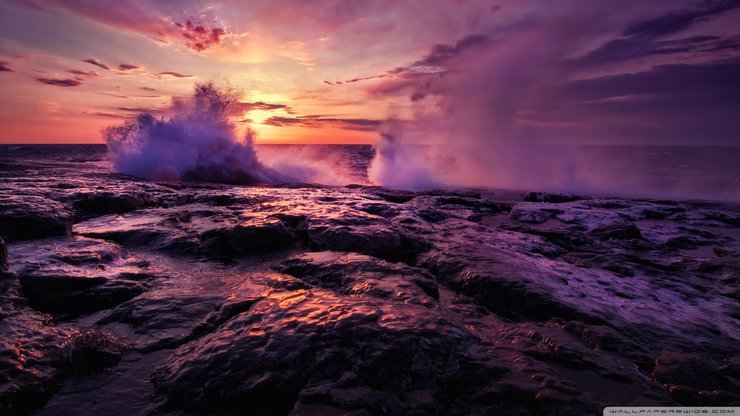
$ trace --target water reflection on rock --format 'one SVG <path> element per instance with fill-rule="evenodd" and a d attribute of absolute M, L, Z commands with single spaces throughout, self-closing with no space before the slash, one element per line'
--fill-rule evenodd
<path fill-rule="evenodd" d="M 0 203 L 0 333 L 0 412 L 4 414 L 55 414 L 80 401 L 79 414 L 128 414 L 132 408 L 143 414 L 507 414 L 599 414 L 606 405 L 737 404 L 740 399 L 739 343 L 740 339 L 740 208 L 729 204 L 621 199 L 539 193 L 451 191 L 404 192 L 364 186 L 335 187 L 301 186 L 244 187 L 208 184 L 157 184 L 117 175 L 106 175 L 106 187 L 99 187 L 94 177 L 68 175 L 31 189 L 17 180 L 24 193 L 13 194 L 6 183 Z M 114 411 L 106 404 L 123 402 L 126 410 Z"/>

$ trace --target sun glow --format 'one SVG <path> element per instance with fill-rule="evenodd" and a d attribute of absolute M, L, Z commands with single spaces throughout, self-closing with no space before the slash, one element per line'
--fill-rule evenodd
<path fill-rule="evenodd" d="M 275 111 L 256 110 L 252 110 L 244 113 L 244 118 L 251 120 L 251 124 L 257 124 L 262 125 L 264 121 L 265 121 L 275 114 Z"/>

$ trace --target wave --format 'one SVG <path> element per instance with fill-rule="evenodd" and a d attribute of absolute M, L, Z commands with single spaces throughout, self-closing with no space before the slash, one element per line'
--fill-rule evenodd
<path fill-rule="evenodd" d="M 195 85 L 192 100 L 173 100 L 169 118 L 157 118 L 150 113 L 141 113 L 133 120 L 127 121 L 121 125 L 108 127 L 103 131 L 114 171 L 153 180 L 166 181 L 197 181 L 248 184 L 285 182 L 291 179 L 263 165 L 258 159 L 253 144 L 255 132 L 249 128 L 242 138 L 237 137 L 235 125 L 229 121 L 229 115 L 238 100 L 238 95 L 231 90 L 217 88 L 212 82 Z"/>

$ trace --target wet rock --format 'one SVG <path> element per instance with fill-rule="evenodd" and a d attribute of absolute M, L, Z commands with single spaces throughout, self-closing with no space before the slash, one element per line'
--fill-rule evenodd
<path fill-rule="evenodd" d="M 562 213 L 562 210 L 545 205 L 539 204 L 525 204 L 527 205 L 516 204 L 512 209 L 509 216 L 511 220 L 527 223 L 538 224 L 544 223 L 549 220 L 556 218 L 558 214 Z"/>
<path fill-rule="evenodd" d="M 154 411 L 170 412 L 296 414 L 598 414 L 605 405 L 731 404 L 736 400 L 738 367 L 732 360 L 740 340 L 740 257 L 732 222 L 738 211 L 730 205 L 604 198 L 561 201 L 540 196 L 524 203 L 518 193 L 480 195 L 473 192 L 430 191 L 417 193 L 362 186 L 340 188 L 315 186 L 237 187 L 214 184 L 184 184 L 168 188 L 108 175 L 110 190 L 87 178 L 49 179 L 49 195 L 66 203 L 83 194 L 137 195 L 150 187 L 157 207 L 122 201 L 125 213 L 85 220 L 75 226 L 75 232 L 119 242 L 153 265 L 149 267 L 116 244 L 69 246 L 80 237 L 34 242 L 10 242 L 9 261 L 21 276 L 0 272 L 0 403 L 14 403 L 11 414 L 43 401 L 66 374 L 77 373 L 55 398 L 57 406 L 105 397 L 130 380 L 118 370 L 138 372 L 130 391 L 142 392 L 137 403 L 154 406 L 165 398 L 169 406 Z M 140 283 L 143 293 L 88 317 L 76 317 L 61 309 L 53 318 L 28 307 L 43 304 L 48 292 L 60 298 L 73 291 L 66 304 L 88 303 L 97 289 L 118 282 Z M 113 332 L 133 350 L 112 372 L 89 374 L 115 362 L 123 350 L 115 341 L 76 356 L 86 357 L 65 362 L 55 351 L 64 351 L 79 331 L 65 321 L 68 317 Z M 662 349 L 693 354 L 679 364 L 654 364 Z M 46 286 L 33 289 L 33 273 L 62 278 L 64 290 L 40 279 Z M 101 200 L 77 208 L 91 217 L 112 208 Z M 139 380 L 156 367 L 152 378 L 159 393 L 149 402 L 150 385 Z M 113 379 L 111 387 L 78 389 L 79 379 L 86 386 Z M 151 279 L 165 269 L 170 279 Z M 706 367 L 691 369 L 693 360 Z M 695 380 L 715 380 L 706 386 Z"/>
<path fill-rule="evenodd" d="M 86 237 L 111 240 L 127 246 L 145 246 L 172 253 L 191 254 L 197 253 L 200 246 L 196 236 L 191 234 L 187 231 L 190 226 L 189 222 L 193 213 L 174 209 L 157 209 L 142 210 L 120 215 L 105 215 L 76 224 L 74 228 L 75 232 Z"/>
<path fill-rule="evenodd" d="M 294 276 L 311 285 L 333 290 L 340 294 L 354 296 L 370 296 L 377 298 L 399 300 L 404 302 L 432 306 L 436 305 L 435 300 L 439 299 L 439 291 L 435 282 L 430 276 L 420 270 L 405 265 L 386 262 L 369 256 L 351 253 L 320 252 L 316 253 L 307 253 L 287 260 L 277 267 L 279 271 Z"/>
<path fill-rule="evenodd" d="M 652 376 L 653 380 L 664 385 L 674 399 L 684 405 L 691 406 L 724 405 L 731 404 L 735 405 L 740 404 L 740 381 L 730 378 L 720 372 L 716 363 L 709 361 L 701 355 L 680 353 L 664 350 L 656 360 Z"/>
<path fill-rule="evenodd" d="M 582 199 L 582 197 L 575 195 L 559 193 L 535 192 L 528 192 L 524 197 L 524 201 L 531 202 L 554 203 L 562 203 L 576 201 Z"/>
<path fill-rule="evenodd" d="M 389 202 L 402 204 L 412 200 L 418 195 L 412 192 L 399 190 L 394 190 L 378 188 L 371 191 L 374 195 L 384 200 Z"/>
<path fill-rule="evenodd" d="M 119 305 L 97 323 L 104 325 L 115 323 L 121 323 L 130 326 L 133 333 L 130 339 L 133 347 L 142 351 L 151 351 L 160 349 L 177 347 L 190 338 L 192 330 L 206 319 L 224 300 L 222 297 L 178 292 L 155 290 Z"/>
<path fill-rule="evenodd" d="M 216 255 L 252 254 L 292 248 L 305 243 L 304 216 L 273 214 L 275 215 L 245 217 L 240 220 L 233 219 L 225 221 L 221 224 L 214 224 L 217 228 L 200 227 L 196 225 L 196 229 L 206 229 L 198 237 L 204 250 Z"/>
<path fill-rule="evenodd" d="M 28 195 L 14 196 L 0 195 L 0 234 L 7 242 L 51 236 L 67 235 L 71 232 L 74 213 L 58 202 L 44 197 Z"/>
<path fill-rule="evenodd" d="M 6 271 L 8 267 L 7 258 L 7 250 L 5 242 L 1 236 L 0 238 L 0 272 Z"/>
<path fill-rule="evenodd" d="M 49 316 L 27 308 L 20 293 L 17 276 L 0 271 L 0 347 L 0 414 L 6 415 L 27 414 L 40 406 L 50 396 L 60 377 L 55 354 L 60 350 L 68 338 L 68 330 L 56 327 Z"/>
<path fill-rule="evenodd" d="M 617 256 L 610 254 L 605 254 L 589 252 L 571 252 L 562 256 L 562 258 L 572 264 L 586 268 L 598 267 L 615 273 L 619 275 L 629 277 L 634 276 L 634 272 L 629 266 L 629 262 L 622 256 Z"/>
<path fill-rule="evenodd" d="M 444 211 L 438 209 L 428 208 L 423 208 L 418 211 L 417 214 L 420 218 L 428 222 L 434 223 L 438 223 L 450 218 L 450 214 Z"/>
<path fill-rule="evenodd" d="M 723 390 L 729 392 L 735 392 L 740 391 L 740 385 L 720 372 L 716 363 L 707 362 L 706 358 L 700 355 L 681 353 L 670 351 L 663 351 L 655 362 L 655 367 L 652 373 L 653 380 L 667 385 L 676 385 L 688 387 L 696 390 L 703 391 Z"/>
<path fill-rule="evenodd" d="M 362 216 L 358 215 L 336 218 L 309 218 L 306 231 L 310 247 L 317 250 L 348 251 L 367 254 L 386 259 L 397 259 L 402 253 L 402 236 L 386 222 L 377 217 L 367 216 Z"/>
<path fill-rule="evenodd" d="M 390 204 L 373 202 L 368 203 L 363 201 L 363 203 L 357 204 L 354 208 L 360 211 L 362 211 L 373 215 L 377 215 L 385 218 L 389 218 L 397 216 L 400 210 Z"/>
<path fill-rule="evenodd" d="M 284 222 L 277 218 L 253 218 L 238 224 L 231 232 L 231 242 L 236 251 L 243 252 L 260 252 L 286 248 L 295 245 L 297 238 L 293 231 L 288 228 Z"/>
<path fill-rule="evenodd" d="M 239 314 L 211 334 L 179 348 L 153 372 L 152 379 L 159 392 L 166 394 L 171 404 L 187 410 L 239 414 L 246 408 L 257 409 L 258 414 L 285 414 L 295 409 L 328 409 L 382 413 L 392 409 L 399 414 L 412 411 L 441 411 L 466 404 L 474 384 L 459 385 L 459 376 L 464 373 L 468 380 L 485 380 L 497 376 L 492 370 L 470 360 L 464 352 L 474 339 L 462 329 L 446 322 L 437 314 L 422 307 L 425 313 L 412 306 L 378 304 L 364 298 L 342 297 L 319 289 L 274 294 L 252 306 L 248 313 Z"/>
<path fill-rule="evenodd" d="M 639 229 L 635 224 L 620 222 L 621 223 L 608 224 L 596 227 L 590 231 L 591 235 L 597 238 L 605 240 L 624 240 L 641 239 L 642 235 Z"/>
<path fill-rule="evenodd" d="M 510 319 L 522 320 L 529 319 L 546 320 L 555 316 L 597 322 L 601 320 L 578 307 L 575 298 L 567 299 L 558 297 L 552 289 L 557 286 L 568 287 L 567 275 L 552 273 L 548 276 L 524 261 L 518 261 L 509 254 L 500 252 L 487 246 L 466 244 L 448 247 L 444 252 L 431 252 L 423 259 L 421 264 L 429 269 L 456 290 L 471 297 L 497 314 Z"/>
<path fill-rule="evenodd" d="M 144 192 L 129 193 L 125 192 L 87 192 L 77 194 L 73 196 L 73 207 L 78 217 L 86 217 L 114 213 L 121 214 L 154 205 L 157 201 L 152 195 Z"/>
<path fill-rule="evenodd" d="M 142 266 L 141 261 L 132 256 L 128 256 L 120 246 L 114 243 L 81 237 L 47 239 L 14 245 L 12 253 L 17 253 L 14 257 L 13 269 L 19 277 L 24 296 L 28 298 L 30 305 L 39 310 L 47 312 L 77 314 L 90 312 L 114 306 L 127 300 L 143 292 L 146 285 L 142 280 L 152 277 Z"/>

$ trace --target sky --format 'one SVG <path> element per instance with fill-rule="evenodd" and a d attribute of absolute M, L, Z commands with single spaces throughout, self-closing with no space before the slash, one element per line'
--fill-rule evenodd
<path fill-rule="evenodd" d="M 145 111 L 164 117 L 173 98 L 190 95 L 194 83 L 212 80 L 244 92 L 233 122 L 255 128 L 260 143 L 374 143 L 388 125 L 420 120 L 427 127 L 445 119 L 444 128 L 463 134 L 514 134 L 548 141 L 585 144 L 740 144 L 740 2 L 733 0 L 692 1 L 676 0 L 515 0 L 504 2 L 473 0 L 227 0 L 215 1 L 173 0 L 2 0 L 0 12 L 0 143 L 63 143 L 102 142 L 101 130 Z"/>

